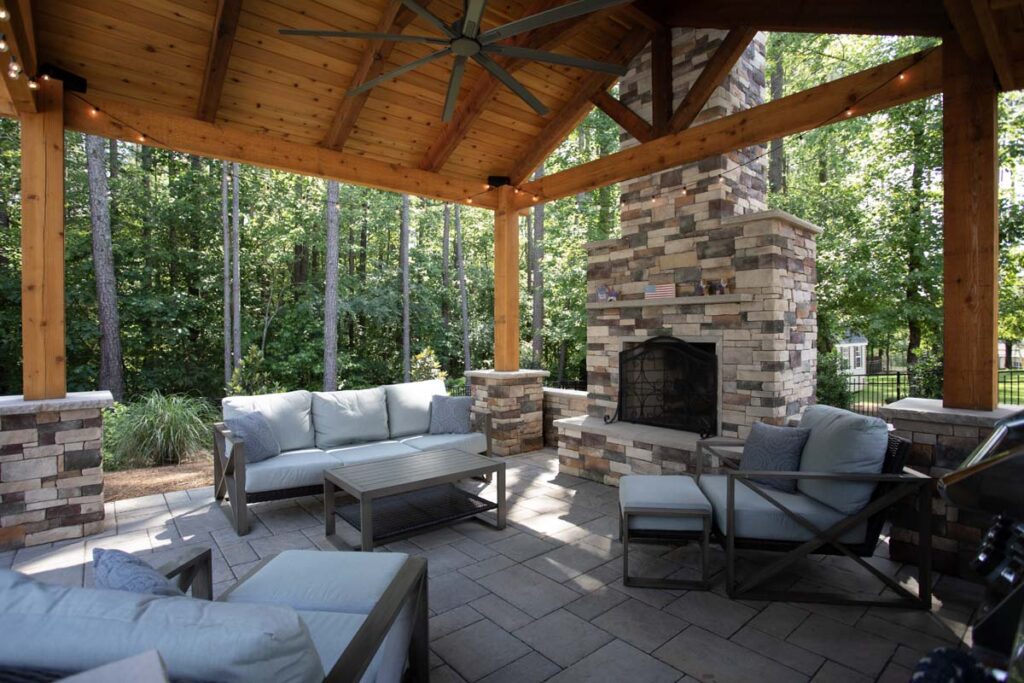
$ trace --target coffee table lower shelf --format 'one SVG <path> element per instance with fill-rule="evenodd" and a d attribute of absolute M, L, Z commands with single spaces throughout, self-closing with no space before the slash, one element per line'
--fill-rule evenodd
<path fill-rule="evenodd" d="M 498 504 L 459 488 L 453 484 L 444 484 L 406 493 L 373 499 L 372 520 L 373 540 L 375 545 L 405 538 L 432 528 L 448 525 L 496 509 Z M 336 506 L 337 514 L 357 530 L 362 531 L 360 502 L 356 501 Z"/>

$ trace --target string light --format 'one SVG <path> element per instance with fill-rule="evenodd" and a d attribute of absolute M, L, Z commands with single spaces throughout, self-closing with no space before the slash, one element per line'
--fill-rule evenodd
<path fill-rule="evenodd" d="M 146 140 L 146 136 L 142 134 L 139 134 L 138 136 L 138 140 L 140 143 L 144 143 Z"/>
<path fill-rule="evenodd" d="M 38 89 L 39 85 L 37 81 L 33 79 L 28 79 L 27 84 L 28 88 L 34 90 Z"/>
<path fill-rule="evenodd" d="M 6 39 L 5 34 L 0 34 L 0 52 L 7 52 L 9 48 L 9 45 Z"/>
<path fill-rule="evenodd" d="M 99 112 L 98 108 L 92 107 L 90 109 L 90 115 L 95 117 Z"/>
<path fill-rule="evenodd" d="M 51 78 L 48 74 L 44 74 L 42 77 L 42 80 L 47 81 L 51 80 Z"/>
<path fill-rule="evenodd" d="M 898 76 L 898 79 L 901 81 L 905 81 L 906 79 L 906 75 L 904 72 L 900 72 Z"/>
<path fill-rule="evenodd" d="M 11 17 L 8 11 L 5 6 L 0 6 L 0 21 L 6 21 Z"/>
<path fill-rule="evenodd" d="M 845 116 L 848 117 L 852 117 L 854 112 L 853 113 L 853 109 L 847 109 L 845 113 Z"/>
<path fill-rule="evenodd" d="M 13 54 L 10 58 L 10 62 L 8 68 L 8 76 L 13 79 L 17 78 L 21 74 L 22 68 Z"/>

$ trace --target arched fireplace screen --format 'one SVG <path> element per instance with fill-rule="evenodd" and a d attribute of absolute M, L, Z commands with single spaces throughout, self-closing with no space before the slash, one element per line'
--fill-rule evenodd
<path fill-rule="evenodd" d="M 619 400 L 615 418 L 622 421 L 694 432 L 706 437 L 717 434 L 718 410 L 717 358 L 714 344 L 692 344 L 673 337 L 659 336 L 619 353 Z"/>

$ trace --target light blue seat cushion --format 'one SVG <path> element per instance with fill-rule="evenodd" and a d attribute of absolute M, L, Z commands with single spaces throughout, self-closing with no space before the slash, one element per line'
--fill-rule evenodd
<path fill-rule="evenodd" d="M 365 619 L 366 615 L 341 612 L 313 611 L 299 611 L 300 616 L 307 626 L 320 658 L 322 667 L 328 674 Z M 361 683 L 401 683 L 406 664 L 412 627 L 413 604 L 409 602 L 405 606 L 392 626 L 361 679 Z"/>
<path fill-rule="evenodd" d="M 807 408 L 800 422 L 800 427 L 811 430 L 803 450 L 800 466 L 800 472 L 880 473 L 883 465 L 888 443 L 888 428 L 883 420 L 824 405 L 815 405 Z M 797 485 L 798 491 L 847 515 L 852 515 L 868 504 L 876 483 L 858 483 L 800 480 Z"/>
<path fill-rule="evenodd" d="M 408 557 L 402 553 L 323 552 L 312 550 L 288 550 L 279 554 L 225 597 L 229 603 L 258 603 L 272 605 L 287 605 L 297 610 L 345 612 L 359 614 L 368 614 Z"/>
<path fill-rule="evenodd" d="M 791 519 L 767 500 L 737 481 L 735 485 L 735 520 L 737 537 L 764 540 L 791 541 L 807 541 L 815 535 Z M 846 518 L 844 514 L 802 493 L 787 493 L 767 488 L 765 492 L 775 500 L 823 530 Z M 728 533 L 727 512 L 727 477 L 723 475 L 703 475 L 700 479 L 700 487 L 713 507 L 715 523 L 723 533 Z M 861 523 L 843 535 L 840 541 L 854 543 L 865 541 L 866 525 Z"/>
<path fill-rule="evenodd" d="M 322 485 L 324 470 L 340 466 L 339 460 L 318 449 L 307 449 L 282 453 L 278 456 L 256 463 L 246 464 L 245 475 L 245 491 L 250 492 L 258 492 L 309 486 Z"/>
<path fill-rule="evenodd" d="M 389 430 L 391 438 L 427 433 L 430 426 L 430 409 L 433 395 L 448 395 L 443 380 L 436 379 L 423 381 L 390 385 L 386 386 Z"/>
<path fill-rule="evenodd" d="M 657 508 L 669 510 L 690 509 L 711 513 L 712 507 L 692 477 L 673 475 L 632 475 L 619 478 L 619 497 L 620 509 L 631 508 Z M 637 515 L 630 518 L 629 529 L 634 530 L 667 531 L 703 531 L 703 517 L 697 516 L 678 517 Z"/>
<path fill-rule="evenodd" d="M 75 672 L 92 668 L 156 648 L 173 678 L 227 682 L 306 683 L 322 681 L 324 674 L 313 640 L 298 614 L 288 607 L 218 603 L 185 597 L 165 597 L 110 590 L 78 588 L 45 584 L 10 570 L 0 570 L 0 663 L 7 666 Z"/>
<path fill-rule="evenodd" d="M 478 432 L 472 432 L 467 434 L 423 434 L 401 439 L 402 444 L 413 447 L 419 451 L 447 449 L 457 449 L 472 453 L 485 453 L 487 445 L 485 435 Z"/>
<path fill-rule="evenodd" d="M 294 391 L 290 392 L 250 396 L 237 396 L 227 397 L 222 400 L 223 416 L 225 420 L 255 411 L 259 412 L 266 418 L 282 452 L 315 448 L 315 435 L 312 420 L 312 397 L 309 391 Z"/>
<path fill-rule="evenodd" d="M 386 392 L 382 386 L 370 389 L 329 392 L 313 392 L 312 397 L 312 411 L 315 434 L 316 446 L 325 450 L 350 443 L 378 441 L 389 438 Z"/>
<path fill-rule="evenodd" d="M 409 455 L 414 455 L 418 453 L 416 449 L 395 441 L 381 441 L 374 443 L 344 446 L 327 450 L 328 455 L 335 459 L 339 465 L 351 465 L 382 460 Z"/>
<path fill-rule="evenodd" d="M 182 592 L 177 586 L 144 560 L 121 550 L 112 549 L 94 548 L 93 553 L 94 581 L 97 588 L 128 591 L 136 593 L 167 596 L 183 596 Z"/>

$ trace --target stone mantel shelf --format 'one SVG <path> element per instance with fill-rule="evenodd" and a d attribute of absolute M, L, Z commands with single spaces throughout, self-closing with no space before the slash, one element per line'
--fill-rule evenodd
<path fill-rule="evenodd" d="M 752 296 L 748 294 L 733 293 L 735 294 L 711 295 L 695 295 L 679 297 L 652 299 L 635 299 L 586 303 L 586 309 L 602 309 L 659 306 L 679 306 L 697 304 L 704 304 L 708 305 L 734 303 L 738 303 L 752 300 Z"/>
<path fill-rule="evenodd" d="M 626 422 L 614 422 L 607 424 L 600 418 L 589 416 L 577 416 L 553 421 L 556 426 L 588 433 L 598 434 L 625 441 L 633 441 L 682 450 L 695 451 L 700 435 L 696 433 Z"/>
<path fill-rule="evenodd" d="M 88 392 L 69 392 L 64 398 L 54 399 L 30 400 L 26 401 L 22 395 L 0 396 L 0 415 L 14 415 L 47 412 L 53 412 L 100 408 L 106 408 L 114 405 L 113 397 L 109 391 L 90 391 Z"/>

